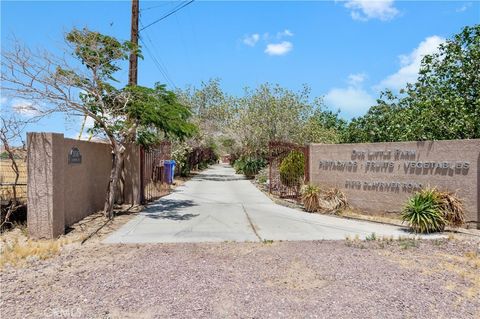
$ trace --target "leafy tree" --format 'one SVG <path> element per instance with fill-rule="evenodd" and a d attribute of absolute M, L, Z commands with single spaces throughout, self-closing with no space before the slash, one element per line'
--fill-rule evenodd
<path fill-rule="evenodd" d="M 283 88 L 278 85 L 272 85 L 267 83 L 261 85 L 254 90 L 246 89 L 243 97 L 239 99 L 237 115 L 235 126 L 236 137 L 239 142 L 244 153 L 255 156 L 264 156 L 268 149 L 268 142 L 274 140 L 280 140 L 298 142 L 302 142 L 302 133 L 303 127 L 307 120 L 312 116 L 315 106 L 309 102 L 310 89 L 306 86 L 300 91 L 296 92 Z M 320 102 L 317 99 L 315 103 Z"/>
<path fill-rule="evenodd" d="M 190 88 L 178 92 L 182 102 L 188 105 L 193 114 L 193 120 L 199 127 L 199 133 L 191 140 L 190 145 L 199 145 L 210 146 L 215 143 L 219 152 L 257 157 L 266 156 L 269 140 L 284 140 L 298 143 L 317 142 L 328 143 L 335 142 L 340 140 L 339 130 L 345 126 L 345 122 L 338 118 L 338 114 L 324 109 L 323 101 L 319 98 L 310 100 L 310 89 L 306 86 L 301 90 L 297 92 L 267 83 L 253 89 L 246 88 L 243 96 L 237 97 L 226 94 L 222 89 L 218 78 L 205 83 L 198 89 Z"/>
<path fill-rule="evenodd" d="M 345 129 L 346 125 L 346 121 L 340 118 L 338 112 L 333 112 L 329 110 L 324 110 L 318 107 L 302 126 L 300 142 L 304 143 L 340 143 L 342 140 L 342 133 Z"/>
<path fill-rule="evenodd" d="M 113 206 L 118 187 L 118 182 L 123 163 L 125 149 L 129 144 L 137 142 L 151 144 L 157 141 L 159 131 L 166 136 L 173 135 L 183 137 L 191 135 L 194 129 L 193 125 L 187 122 L 190 111 L 179 102 L 174 93 L 167 91 L 164 86 L 157 84 L 153 89 L 139 86 L 118 88 L 113 84 L 119 84 L 114 75 L 120 70 L 119 64 L 128 58 L 130 52 L 135 51 L 140 54 L 139 49 L 129 41 L 122 42 L 112 37 L 85 29 L 80 30 L 74 29 L 66 35 L 69 55 L 58 57 L 44 51 L 34 52 L 16 42 L 13 51 L 2 51 L 2 89 L 14 96 L 24 98 L 31 101 L 39 101 L 36 106 L 38 113 L 64 112 L 75 115 L 88 116 L 94 119 L 94 131 L 100 131 L 109 140 L 114 156 L 109 185 L 104 210 L 106 216 L 113 217 Z"/>
<path fill-rule="evenodd" d="M 455 139 L 476 138 L 480 137 L 480 25 L 468 26 L 451 39 L 440 45 L 438 53 L 425 56 L 420 69 L 418 81 L 414 84 L 409 84 L 404 92 L 407 96 L 401 101 L 406 111 L 405 114 L 410 121 L 412 133 L 418 139 Z"/>
<path fill-rule="evenodd" d="M 434 54 L 425 56 L 422 61 L 417 82 L 413 84 L 407 84 L 406 88 L 400 91 L 400 96 L 396 96 L 391 92 L 387 91 L 382 93 L 377 105 L 371 107 L 365 116 L 354 119 L 350 122 L 344 134 L 344 142 L 369 142 L 423 140 L 461 139 L 480 138 L 480 25 L 466 27 L 451 39 L 440 45 L 438 52 Z"/>

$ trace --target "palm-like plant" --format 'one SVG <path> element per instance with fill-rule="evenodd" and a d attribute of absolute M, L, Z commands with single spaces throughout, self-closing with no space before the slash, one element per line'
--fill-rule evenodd
<path fill-rule="evenodd" d="M 420 233 L 428 233 L 441 231 L 445 228 L 446 220 L 443 213 L 440 209 L 438 191 L 435 189 L 424 189 L 414 194 L 409 200 L 403 210 L 402 215 L 402 219 L 407 222 L 408 222 L 413 231 Z"/>
<path fill-rule="evenodd" d="M 301 194 L 302 194 L 302 201 L 304 205 L 305 210 L 309 212 L 314 212 L 318 211 L 320 207 L 319 202 L 320 192 L 320 188 L 317 186 L 310 184 L 303 186 Z"/>

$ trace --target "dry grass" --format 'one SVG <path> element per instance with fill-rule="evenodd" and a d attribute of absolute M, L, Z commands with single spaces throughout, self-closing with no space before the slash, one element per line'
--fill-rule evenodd
<path fill-rule="evenodd" d="M 0 162 L 0 183 L 13 183 L 15 180 L 15 174 L 11 167 L 11 163 L 10 160 L 2 159 Z M 17 162 L 20 174 L 18 182 L 20 184 L 27 184 L 27 169 L 25 160 L 21 159 L 18 159 Z M 12 186 L 0 186 L 0 199 L 3 201 L 8 201 L 12 196 Z M 22 200 L 22 199 L 26 199 L 26 186 L 17 186 L 17 197 Z"/>
<path fill-rule="evenodd" d="M 470 300 L 480 298 L 480 257 L 477 251 L 471 251 L 467 252 L 463 255 L 456 255 L 440 252 L 435 252 L 429 255 L 424 253 L 411 252 L 414 256 L 403 255 L 384 251 L 380 253 L 390 260 L 395 262 L 404 268 L 427 275 L 446 273 L 454 274 L 459 279 L 462 284 L 449 281 L 445 282 L 444 289 L 458 292 L 458 297 L 456 301 L 459 303 L 465 300 Z M 450 241 L 456 239 L 447 239 Z M 441 239 L 440 244 L 444 241 Z"/>
<path fill-rule="evenodd" d="M 21 266 L 31 261 L 47 259 L 58 254 L 62 247 L 73 242 L 73 239 L 64 237 L 54 240 L 41 240 L 37 241 L 28 239 L 22 231 L 18 229 L 13 230 L 2 236 L 0 240 L 0 269 L 4 268 L 6 265 L 17 266 Z"/>
<path fill-rule="evenodd" d="M 118 229 L 127 222 L 141 210 L 142 206 L 130 206 L 126 205 L 118 208 L 116 217 L 112 220 L 108 220 L 103 216 L 102 212 L 97 212 L 86 217 L 80 221 L 69 227 L 69 232 L 55 240 L 32 240 L 28 238 L 28 233 L 25 225 L 16 225 L 15 228 L 0 235 L 0 270 L 8 265 L 18 268 L 27 267 L 32 262 L 47 259 L 55 256 L 63 252 L 78 248 L 84 240 L 88 238 L 87 244 L 97 245 L 100 241 L 114 231 Z"/>

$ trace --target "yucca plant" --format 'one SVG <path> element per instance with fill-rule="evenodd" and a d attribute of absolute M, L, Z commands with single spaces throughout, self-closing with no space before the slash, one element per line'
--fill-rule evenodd
<path fill-rule="evenodd" d="M 444 215 L 440 207 L 439 200 L 439 195 L 437 190 L 433 188 L 427 188 L 415 193 L 408 201 L 402 212 L 402 219 L 407 222 L 408 222 L 413 231 L 420 233 L 428 233 L 442 231 L 444 230 L 446 222 Z"/>
<path fill-rule="evenodd" d="M 307 184 L 301 189 L 302 200 L 305 210 L 309 212 L 315 212 L 319 210 L 320 206 L 319 207 L 320 188 L 317 186 L 311 184 Z"/>
<path fill-rule="evenodd" d="M 342 191 L 337 188 L 332 188 L 325 193 L 321 202 L 322 205 L 325 210 L 336 212 L 341 209 L 347 208 L 348 207 L 348 203 L 346 197 L 346 196 Z"/>
<path fill-rule="evenodd" d="M 248 178 L 253 178 L 260 170 L 266 166 L 266 164 L 265 160 L 261 159 L 253 158 L 248 158 L 244 161 L 243 172 Z"/>

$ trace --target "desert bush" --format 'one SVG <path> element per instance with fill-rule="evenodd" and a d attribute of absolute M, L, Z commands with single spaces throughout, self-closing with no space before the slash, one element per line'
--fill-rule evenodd
<path fill-rule="evenodd" d="M 320 207 L 319 202 L 320 192 L 320 188 L 317 186 L 310 184 L 303 186 L 301 193 L 302 196 L 302 200 L 305 210 L 309 212 L 314 212 L 318 211 Z"/>
<path fill-rule="evenodd" d="M 415 193 L 408 201 L 403 210 L 402 215 L 402 219 L 408 223 L 412 230 L 418 233 L 428 233 L 442 231 L 445 227 L 446 221 L 440 208 L 438 192 L 434 189 L 427 188 Z"/>
<path fill-rule="evenodd" d="M 299 186 L 301 183 L 304 175 L 305 163 L 305 157 L 303 153 L 296 150 L 292 150 L 282 161 L 279 169 L 280 175 L 280 179 L 283 185 L 290 187 Z"/>

